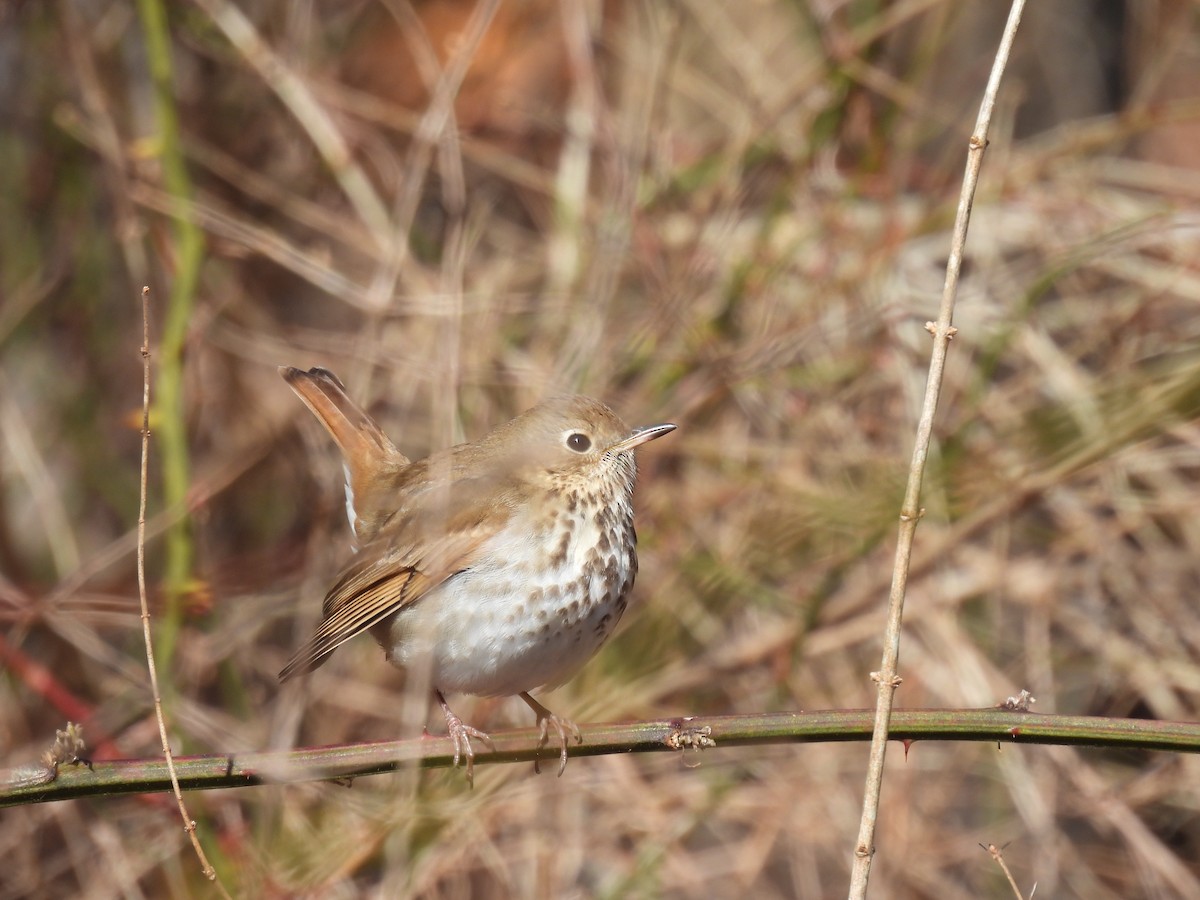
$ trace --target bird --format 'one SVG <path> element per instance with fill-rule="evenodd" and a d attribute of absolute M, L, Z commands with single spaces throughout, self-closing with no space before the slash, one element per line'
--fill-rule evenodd
<path fill-rule="evenodd" d="M 458 444 L 414 461 L 402 454 L 369 414 L 351 399 L 341 381 L 326 368 L 279 367 L 281 376 L 331 435 L 343 455 L 348 516 L 357 551 L 326 595 L 319 625 L 278 674 L 282 683 L 318 668 L 340 646 L 363 632 L 371 632 L 391 664 L 403 669 L 424 666 L 452 742 L 455 768 L 464 758 L 467 783 L 473 785 L 475 739 L 495 750 L 489 734 L 465 723 L 449 706 L 445 693 L 520 697 L 536 715 L 540 752 L 555 731 L 562 775 L 568 758 L 568 736 L 582 744 L 579 726 L 533 699 L 532 691 L 564 684 L 602 647 L 624 613 L 638 569 L 632 502 L 637 474 L 635 450 L 677 429 L 669 423 L 631 429 L 603 402 L 579 395 L 552 396 L 473 442 Z"/>

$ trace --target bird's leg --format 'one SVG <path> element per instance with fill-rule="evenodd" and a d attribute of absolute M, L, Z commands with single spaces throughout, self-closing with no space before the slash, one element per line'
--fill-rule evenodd
<path fill-rule="evenodd" d="M 441 691 L 435 689 L 435 696 L 445 716 L 448 732 L 454 748 L 453 766 L 457 767 L 462 756 L 466 758 L 465 774 L 469 786 L 473 787 L 473 775 L 474 751 L 469 739 L 473 737 L 482 741 L 494 752 L 494 743 L 487 733 L 465 724 L 458 715 L 452 711 Z"/>
<path fill-rule="evenodd" d="M 540 727 L 540 735 L 537 747 L 538 751 L 549 743 L 549 729 L 552 725 L 558 736 L 560 748 L 560 758 L 559 777 L 564 773 L 567 762 L 568 732 L 572 735 L 577 743 L 583 743 L 579 727 L 572 721 L 553 713 L 537 701 L 527 692 L 523 692 L 518 695 L 531 709 L 537 717 L 537 723 Z M 539 762 L 535 757 L 535 772 L 540 772 Z"/>

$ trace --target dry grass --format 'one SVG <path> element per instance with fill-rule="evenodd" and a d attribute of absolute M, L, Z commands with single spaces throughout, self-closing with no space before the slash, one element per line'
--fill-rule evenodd
<path fill-rule="evenodd" d="M 412 456 L 484 431 L 554 389 L 602 396 L 632 422 L 676 421 L 681 431 L 645 452 L 639 499 L 642 575 L 621 632 L 549 705 L 583 722 L 708 712 L 866 706 L 872 700 L 895 520 L 921 391 L 965 142 L 999 27 L 949 0 L 897 3 L 877 15 L 851 4 L 827 18 L 783 4 L 629 4 L 601 20 L 589 3 L 565 1 L 570 41 L 522 30 L 561 4 L 504 5 L 479 51 L 491 68 L 464 77 L 459 140 L 410 141 L 421 117 L 366 95 L 371 80 L 337 59 L 386 60 L 353 5 L 258 2 L 241 6 L 332 121 L 382 209 L 413 226 L 411 242 L 376 225 L 294 116 L 201 9 L 172 9 L 177 96 L 198 221 L 209 239 L 184 364 L 196 575 L 174 653 L 160 661 L 177 748 L 195 753 L 388 738 L 420 732 L 427 710 L 364 638 L 298 687 L 279 688 L 273 675 L 312 624 L 325 587 L 348 550 L 334 455 L 274 371 L 279 363 L 337 370 Z M 1197 48 L 1191 12 L 1166 29 L 1174 39 L 1112 118 L 1037 74 L 1059 61 L 1064 13 L 1030 10 L 984 169 L 919 530 L 901 656 L 901 706 L 986 706 L 1029 687 L 1040 710 L 1195 720 L 1200 713 L 1200 427 L 1200 205 L 1198 175 L 1147 161 L 1197 115 L 1194 96 L 1156 107 L 1156 87 Z M 7 766 L 37 759 L 65 719 L 84 715 L 96 758 L 157 753 L 140 643 L 131 536 L 137 508 L 138 289 L 150 282 L 161 304 L 176 260 L 153 146 L 140 21 L 126 3 L 8 11 L 0 60 L 11 78 L 0 154 L 0 598 L 7 677 L 0 682 L 0 740 Z M 861 800 L 865 745 L 807 745 L 666 755 L 574 760 L 561 780 L 518 766 L 479 768 L 474 792 L 448 771 L 190 796 L 189 805 L 222 878 L 236 896 L 836 896 L 844 892 Z M 979 843 L 999 845 L 1022 888 L 1050 898 L 1200 896 L 1200 761 L 1186 757 L 978 745 L 922 745 L 889 755 L 871 887 L 881 898 L 1007 896 L 1006 879 Z M 0 819 L 0 896 L 191 896 L 206 892 L 174 811 L 161 797 L 81 801 L 8 811 Z M 479 724 L 529 724 L 519 704 L 461 701 Z M 180 511 L 151 508 L 151 573 L 162 561 L 161 531 Z M 1023 115 L 1058 108 L 1058 126 L 1031 134 Z M 15 651 L 49 673 L 37 683 Z"/>

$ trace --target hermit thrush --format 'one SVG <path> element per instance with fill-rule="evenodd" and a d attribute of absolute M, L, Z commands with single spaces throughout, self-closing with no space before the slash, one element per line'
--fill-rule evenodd
<path fill-rule="evenodd" d="M 566 766 L 568 733 L 581 743 L 579 728 L 530 697 L 530 690 L 565 682 L 602 646 L 623 613 L 637 570 L 632 500 L 636 477 L 635 448 L 676 429 L 670 423 L 630 431 L 607 405 L 582 396 L 551 398 L 473 442 L 451 447 L 414 462 L 400 453 L 371 417 L 350 399 L 341 383 L 329 370 L 280 368 L 281 375 L 331 434 L 344 455 L 348 512 L 359 550 L 325 598 L 322 619 L 314 634 L 279 673 L 282 681 L 317 668 L 341 644 L 368 629 L 396 666 L 426 666 L 455 748 L 455 766 L 465 756 L 468 782 L 473 778 L 473 737 L 491 745 L 488 735 L 463 723 L 448 707 L 444 691 L 494 696 L 518 694 L 534 712 L 541 729 L 539 747 L 546 745 L 553 726 L 560 746 L 560 776 Z"/>

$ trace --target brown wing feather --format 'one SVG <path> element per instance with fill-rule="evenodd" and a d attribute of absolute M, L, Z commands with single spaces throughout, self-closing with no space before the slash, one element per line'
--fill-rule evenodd
<path fill-rule="evenodd" d="M 459 513 L 446 522 L 442 516 L 437 531 L 443 538 L 431 541 L 419 539 L 430 531 L 421 525 L 433 517 L 415 512 L 405 523 L 362 550 L 325 598 L 322 620 L 311 639 L 293 655 L 279 675 L 281 682 L 319 667 L 337 647 L 416 601 L 457 572 L 472 566 L 485 539 L 495 533 L 511 513 L 511 507 L 502 503 L 483 509 L 476 503 L 458 507 Z M 447 492 L 449 500 L 466 500 L 479 489 L 477 484 L 460 483 Z M 438 508 L 456 508 L 454 502 Z"/>
<path fill-rule="evenodd" d="M 279 675 L 281 681 L 309 672 L 318 667 L 339 646 L 406 605 L 417 600 L 443 579 L 435 580 L 412 566 L 393 566 L 385 564 L 386 557 L 356 571 L 351 571 L 331 591 L 326 599 L 324 616 L 309 641 L 294 654 Z"/>

